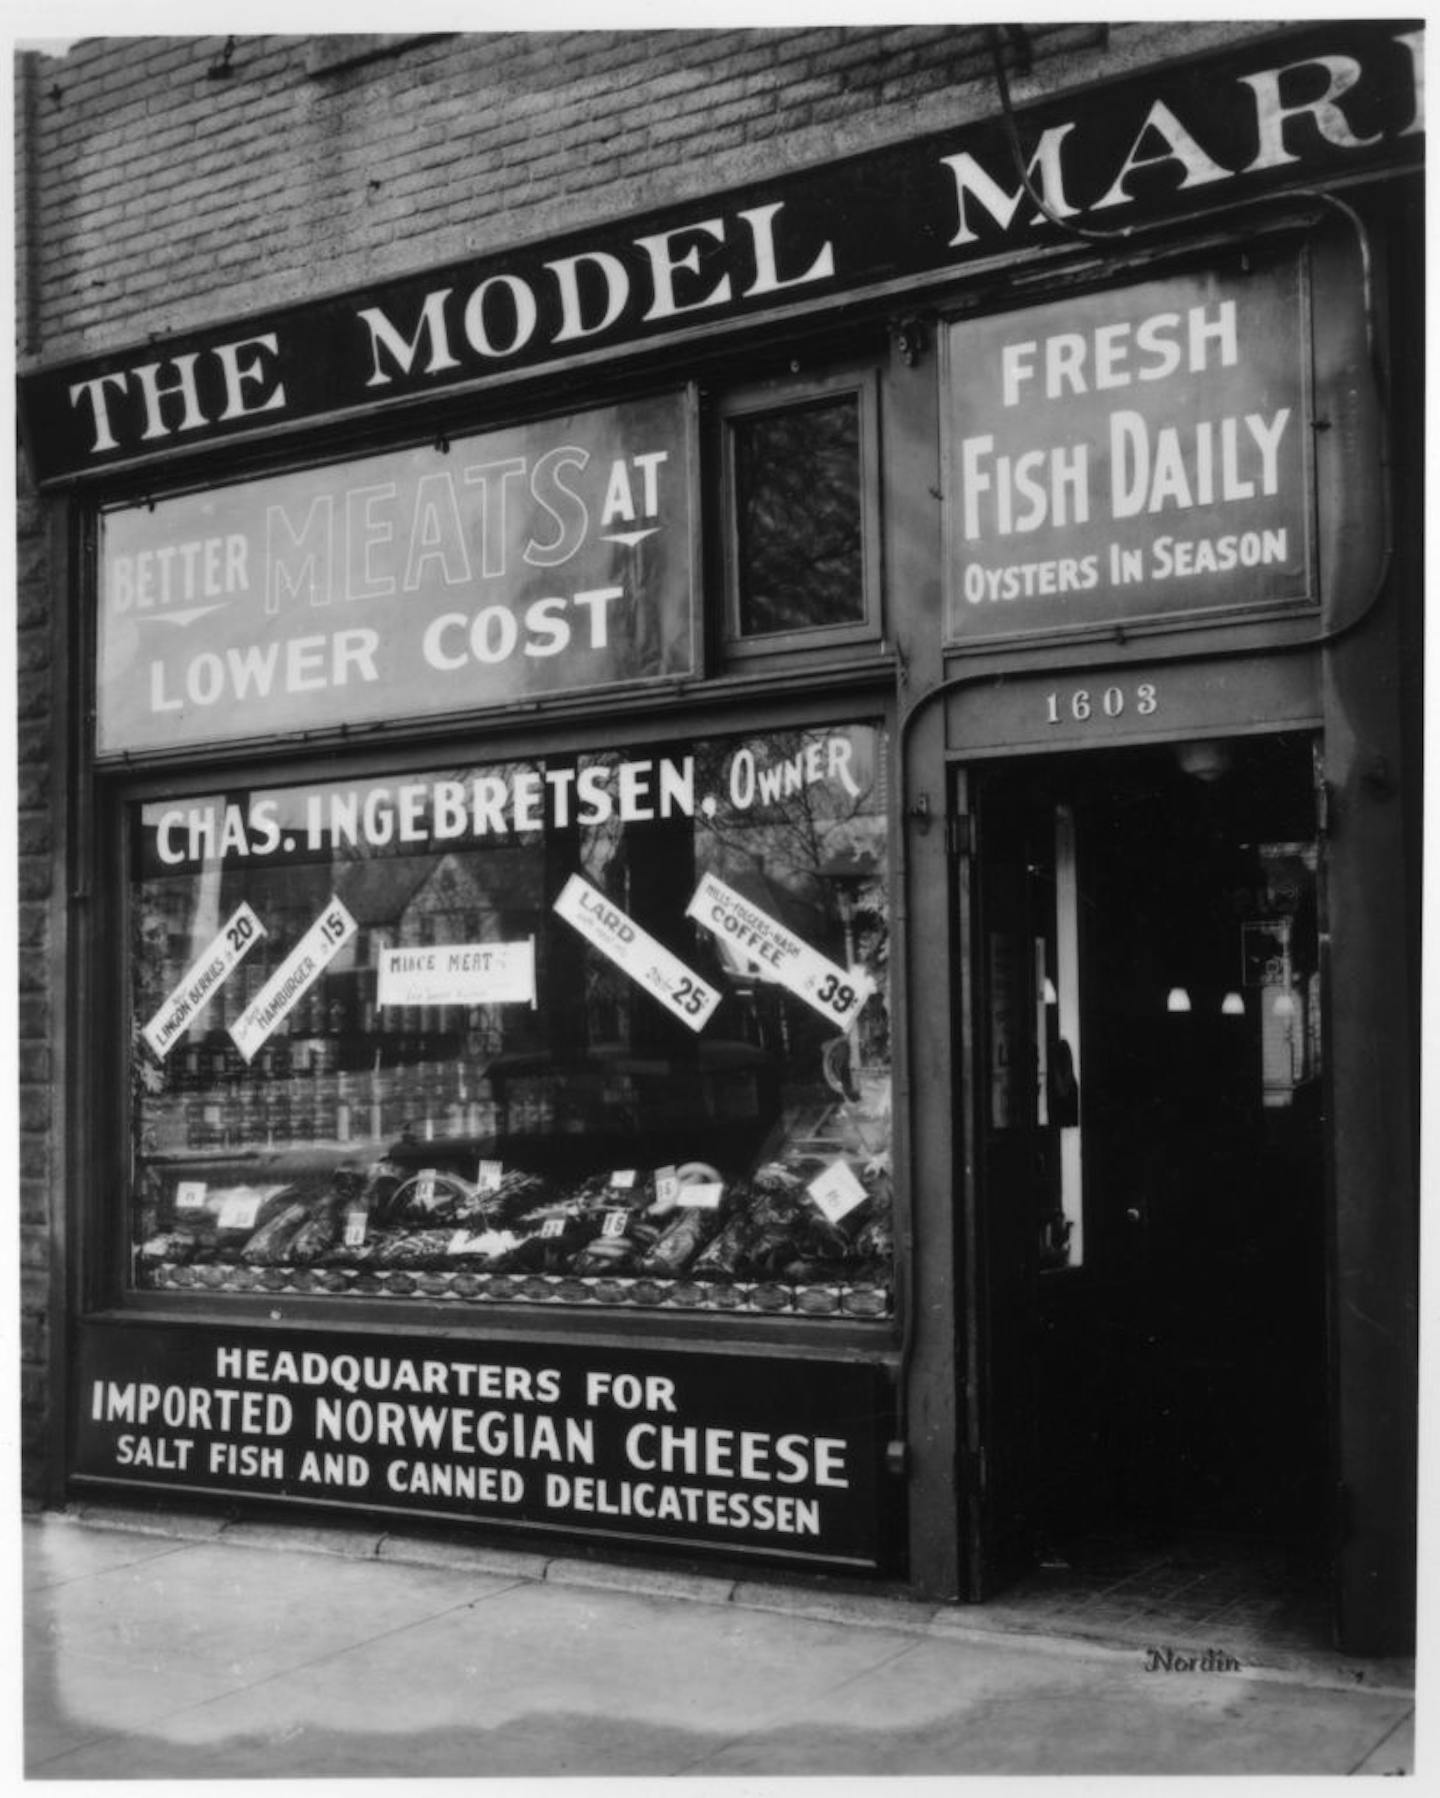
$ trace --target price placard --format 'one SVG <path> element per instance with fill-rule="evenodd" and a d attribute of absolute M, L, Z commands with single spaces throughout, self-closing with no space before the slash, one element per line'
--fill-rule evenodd
<path fill-rule="evenodd" d="M 681 1189 L 677 1201 L 680 1207 L 687 1209 L 717 1209 L 722 1202 L 724 1191 L 723 1183 L 706 1182 L 686 1186 Z"/>
<path fill-rule="evenodd" d="M 606 1213 L 602 1225 L 602 1235 L 609 1237 L 624 1236 L 628 1227 L 629 1215 L 628 1211 L 616 1209 Z"/>
<path fill-rule="evenodd" d="M 429 945 L 381 949 L 378 964 L 377 1001 L 381 1008 L 396 1006 L 517 1003 L 534 1004 L 536 999 L 534 938 L 514 942 Z"/>
<path fill-rule="evenodd" d="M 207 1193 L 207 1183 L 203 1181 L 179 1181 L 175 1191 L 175 1207 L 178 1212 L 193 1212 L 205 1209 Z"/>
<path fill-rule="evenodd" d="M 363 1209 L 348 1210 L 345 1216 L 343 1239 L 344 1247 L 357 1248 L 364 1245 L 368 1231 L 368 1213 Z"/>
<path fill-rule="evenodd" d="M 218 1225 L 222 1230 L 233 1231 L 253 1229 L 266 1194 L 256 1191 L 239 1191 L 226 1194 L 219 1205 Z"/>
<path fill-rule="evenodd" d="M 705 874 L 686 912 L 734 951 L 759 967 L 763 976 L 783 986 L 835 1024 L 846 1028 L 875 989 L 875 981 L 862 969 L 844 969 L 821 954 L 775 919 L 712 874 Z"/>
<path fill-rule="evenodd" d="M 543 1220 L 539 1234 L 542 1239 L 550 1239 L 559 1237 L 564 1233 L 565 1225 L 565 1219 L 557 1216 Z"/>
<path fill-rule="evenodd" d="M 681 1189 L 677 1169 L 673 1164 L 656 1169 L 655 1177 L 656 1209 L 668 1210 L 677 1203 Z"/>
<path fill-rule="evenodd" d="M 262 1046 L 316 982 L 332 960 L 356 934 L 357 923 L 337 897 L 332 896 L 326 908 L 231 1028 L 231 1037 L 247 1064 Z"/>
<path fill-rule="evenodd" d="M 478 1163 L 477 1183 L 479 1190 L 486 1193 L 499 1191 L 503 1180 L 503 1162 L 498 1160 L 482 1159 Z"/>
<path fill-rule="evenodd" d="M 868 1195 L 863 1184 L 844 1160 L 836 1160 L 809 1184 L 807 1190 L 809 1195 L 829 1221 L 836 1223 L 863 1202 Z"/>
<path fill-rule="evenodd" d="M 579 875 L 571 875 L 555 904 L 555 911 L 613 963 L 696 1032 L 704 1028 L 722 996 Z"/>
<path fill-rule="evenodd" d="M 215 938 L 184 974 L 141 1033 L 157 1058 L 162 1060 L 226 982 L 247 953 L 267 935 L 262 923 L 248 903 L 242 903 L 225 923 Z"/>

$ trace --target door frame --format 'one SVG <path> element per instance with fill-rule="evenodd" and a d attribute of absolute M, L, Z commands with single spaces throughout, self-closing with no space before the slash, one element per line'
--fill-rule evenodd
<path fill-rule="evenodd" d="M 984 921 L 980 896 L 985 850 L 977 777 L 992 769 L 1017 770 L 1027 763 L 1074 764 L 1086 749 L 1071 743 L 1047 753 L 972 749 L 948 760 L 946 770 L 956 948 L 952 993 L 956 1088 L 957 1294 L 958 1387 L 963 1426 L 956 1448 L 962 1584 L 968 1600 L 982 1603 L 1034 1564 L 1017 1537 L 1035 1512 L 1040 1488 L 1038 1463 L 1031 1458 L 1029 1486 L 1014 1491 L 1012 1470 L 1039 1452 L 1034 1415 L 1023 1422 L 1032 1439 L 1017 1456 L 997 1452 L 997 1435 L 1007 1424 L 995 1415 L 994 1280 L 988 1194 L 985 1189 L 988 1074 L 985 1037 Z M 1323 729 L 1316 723 L 1298 727 L 1311 738 L 1315 809 L 1317 941 L 1324 1042 L 1319 1133 L 1323 1300 L 1330 1319 L 1336 1302 L 1336 1208 L 1332 1132 L 1334 1078 L 1332 976 L 1327 927 L 1329 827 Z M 1316 1376 L 1325 1396 L 1322 1490 L 1317 1496 L 1331 1552 L 1328 1579 L 1332 1611 L 1339 1605 L 1342 1504 L 1334 1474 L 1339 1461 L 1335 1330 L 1327 1326 Z M 1297 725 L 1284 721 L 1213 732 L 1216 736 L 1242 740 L 1296 734 Z M 1202 734 L 1192 730 L 1173 737 L 1093 747 L 1125 752 L 1176 747 Z"/>

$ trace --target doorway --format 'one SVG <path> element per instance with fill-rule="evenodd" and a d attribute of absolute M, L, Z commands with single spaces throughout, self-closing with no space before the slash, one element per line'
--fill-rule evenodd
<path fill-rule="evenodd" d="M 1313 740 L 1292 734 L 1012 761 L 961 776 L 961 805 L 974 819 L 967 925 L 972 1006 L 971 1336 L 967 1388 L 978 1480 L 971 1489 L 972 1596 L 986 1596 L 1034 1565 L 1081 1566 L 1097 1544 L 1193 1557 L 1202 1542 L 1235 1560 L 1275 1546 L 1286 1565 L 1318 1565 L 1324 1537 L 1327 1452 L 1321 876 Z"/>

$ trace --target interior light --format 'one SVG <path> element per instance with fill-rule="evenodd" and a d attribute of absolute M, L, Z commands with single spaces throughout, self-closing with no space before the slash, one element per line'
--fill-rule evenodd
<path fill-rule="evenodd" d="M 1058 1005 L 1058 994 L 1052 979 L 1048 975 L 1044 977 L 1043 990 L 1043 998 L 1046 1005 Z"/>
<path fill-rule="evenodd" d="M 1221 1011 L 1223 1015 L 1232 1016 L 1245 1016 L 1245 1006 L 1242 994 L 1237 991 L 1230 991 L 1225 994 L 1222 1002 Z"/>
<path fill-rule="evenodd" d="M 1188 1013 L 1192 1009 L 1190 996 L 1188 990 L 1180 985 L 1170 989 L 1167 998 L 1166 1007 L 1168 1012 L 1175 1013 Z"/>
<path fill-rule="evenodd" d="M 1174 752 L 1178 765 L 1186 775 L 1206 783 L 1214 783 L 1230 771 L 1232 764 L 1232 753 L 1228 744 L 1215 739 L 1200 739 L 1175 744 Z"/>
<path fill-rule="evenodd" d="M 1279 1017 L 1294 1017 L 1296 1009 L 1295 1002 L 1293 995 L 1287 991 L 1280 991 L 1275 997 L 1272 1004 L 1272 1015 Z"/>

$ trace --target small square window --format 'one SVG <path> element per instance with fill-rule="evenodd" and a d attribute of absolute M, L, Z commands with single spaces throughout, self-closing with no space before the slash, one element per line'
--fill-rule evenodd
<path fill-rule="evenodd" d="M 873 396 L 867 384 L 847 384 L 757 397 L 727 406 L 724 426 L 728 488 L 728 632 L 732 649 L 798 647 L 822 631 L 828 641 L 873 635 L 877 609 L 876 461 L 873 449 Z"/>
<path fill-rule="evenodd" d="M 852 396 L 737 421 L 733 428 L 735 479 L 739 624 L 742 637 L 863 620 L 865 611 L 858 399 Z"/>

